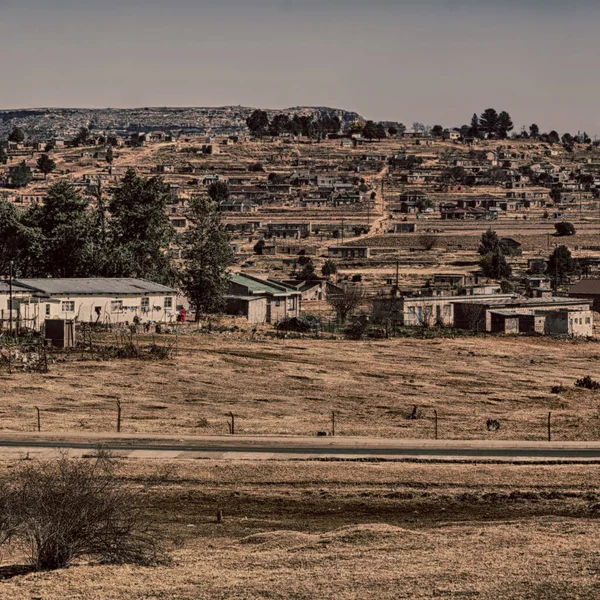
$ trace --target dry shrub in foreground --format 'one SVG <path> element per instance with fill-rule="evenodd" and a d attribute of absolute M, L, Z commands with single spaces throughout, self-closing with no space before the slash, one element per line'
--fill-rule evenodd
<path fill-rule="evenodd" d="M 118 463 L 101 450 L 94 459 L 72 459 L 64 456 L 54 461 L 23 461 L 0 483 L 0 541 L 12 551 L 18 547 L 31 551 L 32 566 L 38 570 L 49 570 L 68 567 L 75 559 L 86 557 L 112 564 L 130 563 L 151 565 L 166 561 L 163 537 L 153 529 L 146 515 L 145 497 L 147 486 L 133 486 L 119 477 Z"/>

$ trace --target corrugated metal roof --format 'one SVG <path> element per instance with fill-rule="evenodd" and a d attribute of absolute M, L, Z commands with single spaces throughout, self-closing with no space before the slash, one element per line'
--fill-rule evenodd
<path fill-rule="evenodd" d="M 573 285 L 569 290 L 569 295 L 575 294 L 579 294 L 600 295 L 600 279 L 584 279 Z"/>
<path fill-rule="evenodd" d="M 251 276 L 240 273 L 238 274 L 230 274 L 229 279 L 233 282 L 245 287 L 249 290 L 250 294 L 259 293 L 265 293 L 275 295 L 287 295 L 293 293 L 300 294 L 296 290 L 281 284 L 277 284 Z"/>
<path fill-rule="evenodd" d="M 29 292 L 29 289 L 18 285 L 15 281 L 13 281 L 12 288 L 14 293 L 18 293 Z M 5 294 L 3 293 L 9 294 L 9 281 L 0 280 L 0 293 Z"/>
<path fill-rule="evenodd" d="M 176 290 L 156 283 L 140 279 L 129 278 L 37 278 L 35 279 L 20 279 L 16 281 L 17 284 L 34 291 L 42 292 L 49 295 L 110 295 L 114 296 L 125 295 L 140 295 L 157 293 L 176 294 Z"/>

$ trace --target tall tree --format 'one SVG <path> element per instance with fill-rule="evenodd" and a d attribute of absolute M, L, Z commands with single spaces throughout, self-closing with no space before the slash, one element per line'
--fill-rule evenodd
<path fill-rule="evenodd" d="M 479 119 L 477 114 L 475 112 L 472 117 L 469 131 L 471 136 L 478 136 L 480 129 Z"/>
<path fill-rule="evenodd" d="M 508 136 L 509 132 L 513 130 L 514 126 L 513 122 L 508 112 L 502 111 L 498 116 L 497 128 L 496 132 L 499 138 L 504 139 Z"/>
<path fill-rule="evenodd" d="M 114 154 L 113 147 L 109 145 L 106 151 L 106 162 L 110 165 L 112 165 L 114 161 Z"/>
<path fill-rule="evenodd" d="M 38 169 L 43 173 L 46 179 L 48 174 L 55 170 L 56 164 L 54 160 L 47 154 L 43 154 L 38 158 L 37 165 Z"/>
<path fill-rule="evenodd" d="M 480 255 L 485 255 L 495 251 L 500 248 L 500 240 L 496 232 L 490 228 L 482 234 L 478 251 Z"/>
<path fill-rule="evenodd" d="M 507 262 L 505 257 L 501 250 L 499 249 L 484 255 L 480 261 L 480 267 L 486 276 L 497 280 L 510 279 L 512 275 L 512 268 Z"/>
<path fill-rule="evenodd" d="M 534 123 L 535 124 L 530 125 L 529 130 L 530 137 L 534 138 L 538 138 L 540 134 L 540 131 L 538 125 Z"/>
<path fill-rule="evenodd" d="M 578 269 L 577 261 L 573 259 L 571 252 L 567 246 L 562 245 L 555 248 L 555 249 L 549 259 L 547 272 L 556 286 L 565 282 L 569 276 L 577 273 Z"/>
<path fill-rule="evenodd" d="M 492 108 L 487 108 L 481 115 L 479 121 L 479 126 L 481 130 L 491 136 L 496 134 L 498 127 L 499 116 L 496 110 Z"/>
<path fill-rule="evenodd" d="M 552 144 L 557 143 L 559 143 L 560 140 L 559 135 L 555 130 L 552 130 L 548 135 L 548 142 Z"/>
<path fill-rule="evenodd" d="M 190 227 L 183 236 L 184 252 L 184 264 L 181 276 L 182 287 L 196 309 L 196 321 L 202 313 L 213 313 L 222 310 L 224 306 L 224 297 L 228 290 L 227 269 L 233 262 L 233 254 L 228 242 L 228 236 L 216 204 L 208 198 L 195 196 L 190 205 Z"/>
<path fill-rule="evenodd" d="M 110 264 L 113 276 L 126 276 L 144 278 L 173 285 L 178 276 L 169 252 L 169 246 L 174 237 L 174 231 L 167 214 L 167 206 L 170 195 L 169 188 L 160 177 L 147 179 L 139 177 L 130 168 L 113 195 L 108 207 L 110 215 L 110 242 L 112 246 Z"/>
<path fill-rule="evenodd" d="M 30 226 L 38 230 L 41 235 L 40 241 L 43 252 L 40 262 L 40 275 L 46 275 L 54 277 L 71 277 L 88 275 L 87 256 L 91 222 L 88 210 L 88 201 L 76 192 L 73 186 L 65 182 L 61 182 L 49 187 L 47 196 L 42 204 L 31 207 L 25 216 L 25 222 Z"/>

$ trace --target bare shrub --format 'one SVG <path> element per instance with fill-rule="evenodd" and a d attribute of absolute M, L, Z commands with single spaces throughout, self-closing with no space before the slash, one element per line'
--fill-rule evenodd
<path fill-rule="evenodd" d="M 592 390 L 596 390 L 600 389 L 600 382 L 594 380 L 588 375 L 587 375 L 580 379 L 575 382 L 575 386 L 581 388 Z"/>
<path fill-rule="evenodd" d="M 437 236 L 435 235 L 425 233 L 420 235 L 418 239 L 419 243 L 424 249 L 428 251 L 433 249 L 436 247 L 438 240 Z"/>
<path fill-rule="evenodd" d="M 83 557 L 93 558 L 105 564 L 117 564 L 130 563 L 150 565 L 165 561 L 167 557 L 163 545 L 164 539 L 160 532 L 152 528 L 146 515 L 145 494 L 149 485 L 130 485 L 118 475 L 118 463 L 104 452 L 100 452 L 92 459 L 72 459 L 65 456 L 53 461 L 24 461 L 0 482 L 0 540 L 12 550 L 19 547 L 30 551 L 32 566 L 37 570 L 50 570 L 69 567 L 74 560 Z"/>
<path fill-rule="evenodd" d="M 487 430 L 491 432 L 495 432 L 499 430 L 500 430 L 501 426 L 500 422 L 498 420 L 494 419 L 488 419 L 486 423 Z"/>
<path fill-rule="evenodd" d="M 363 289 L 357 286 L 349 286 L 351 285 L 330 292 L 327 296 L 327 301 L 335 311 L 338 319 L 341 323 L 345 323 L 349 314 L 361 306 L 364 300 L 364 293 Z"/>

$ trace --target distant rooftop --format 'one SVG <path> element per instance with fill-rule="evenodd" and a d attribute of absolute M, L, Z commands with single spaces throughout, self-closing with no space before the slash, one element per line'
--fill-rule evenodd
<path fill-rule="evenodd" d="M 34 279 L 19 279 L 16 283 L 24 288 L 50 295 L 136 295 L 157 293 L 176 294 L 176 290 L 159 284 L 141 279 L 129 278 L 38 278 Z"/>

